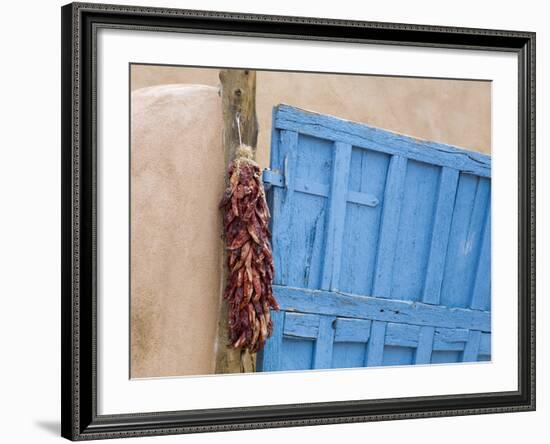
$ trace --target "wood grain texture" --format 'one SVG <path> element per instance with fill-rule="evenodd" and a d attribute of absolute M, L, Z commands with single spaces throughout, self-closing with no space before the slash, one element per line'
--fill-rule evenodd
<path fill-rule="evenodd" d="M 407 166 L 407 159 L 401 156 L 395 155 L 391 158 L 389 167 L 383 204 L 381 227 L 378 244 L 378 253 L 376 264 L 372 294 L 377 297 L 384 297 L 389 298 L 391 294 L 393 274 L 394 270 L 393 266 L 394 262 L 399 231 L 400 221 L 400 215 L 404 192 L 405 179 Z"/>
<path fill-rule="evenodd" d="M 313 368 L 317 369 L 332 368 L 332 359 L 334 336 L 334 327 L 335 317 L 325 316 L 320 317 L 319 334 L 316 340 L 313 363 Z"/>
<path fill-rule="evenodd" d="M 477 361 L 479 353 L 481 337 L 481 332 L 473 330 L 469 332 L 469 336 L 467 341 L 465 347 L 463 354 L 463 362 L 470 362 Z"/>
<path fill-rule="evenodd" d="M 224 144 L 227 164 L 234 158 L 236 149 L 241 142 L 253 148 L 254 155 L 257 147 L 258 131 L 258 125 L 256 111 L 256 71 L 252 70 L 226 69 L 222 69 L 219 73 L 219 77 L 221 84 L 222 107 L 224 124 Z M 237 118 L 240 125 L 240 129 L 237 124 Z"/>
<path fill-rule="evenodd" d="M 273 371 L 280 370 L 282 366 L 282 359 L 284 351 L 283 348 L 283 335 L 285 319 L 285 311 L 271 311 L 271 318 L 273 322 L 273 330 L 272 335 L 266 343 L 263 350 L 258 355 L 258 362 L 257 371 Z"/>
<path fill-rule="evenodd" d="M 336 292 L 279 286 L 275 285 L 274 292 L 280 305 L 283 310 L 367 319 L 409 324 L 455 328 L 477 329 L 483 331 L 490 331 L 490 312 L 460 308 L 448 307 L 417 302 L 380 298 Z"/>
<path fill-rule="evenodd" d="M 396 299 L 416 301 L 422 300 L 423 288 L 429 256 L 430 244 L 433 234 L 434 215 L 436 204 L 436 195 L 440 173 L 440 168 L 436 166 L 411 160 L 409 159 L 401 199 L 401 209 L 398 221 L 390 225 L 396 232 L 396 239 L 391 253 L 394 257 L 393 266 L 393 273 L 387 285 L 391 288 L 391 298 Z M 386 228 L 384 220 L 382 228 Z"/>
<path fill-rule="evenodd" d="M 290 250 L 292 242 L 291 234 L 288 228 L 292 222 L 294 194 L 294 177 L 292 173 L 295 167 L 296 160 L 296 149 L 298 141 L 298 135 L 294 132 L 283 131 L 276 136 L 280 137 L 278 154 L 281 161 L 279 167 L 285 170 L 284 181 L 284 188 L 273 190 L 272 209 L 271 207 L 272 215 L 277 214 L 276 218 L 272 218 L 272 235 L 277 247 L 273 249 L 275 272 L 274 282 L 285 286 L 289 280 L 289 274 L 290 262 L 284 258 L 290 256 Z"/>
<path fill-rule="evenodd" d="M 365 366 L 378 366 L 382 365 L 385 345 L 386 327 L 387 324 L 384 322 L 376 321 L 372 323 L 370 338 L 368 345 L 365 363 Z"/>
<path fill-rule="evenodd" d="M 372 322 L 368 320 L 344 318 L 337 318 L 335 326 L 335 335 L 334 342 L 353 342 L 366 343 L 370 336 Z"/>
<path fill-rule="evenodd" d="M 433 230 L 423 292 L 423 302 L 433 304 L 439 304 L 441 288 L 444 273 L 448 242 L 459 175 L 458 171 L 450 168 L 443 167 L 440 180 L 436 207 L 433 225 Z"/>
<path fill-rule="evenodd" d="M 256 112 L 256 71 L 227 69 L 220 71 L 219 76 L 221 84 L 222 110 L 224 131 L 223 135 L 225 164 L 228 165 L 235 157 L 236 150 L 242 142 L 251 147 L 255 156 L 258 134 L 258 126 Z M 256 354 L 245 350 L 235 349 L 228 346 L 228 306 L 226 301 L 221 300 L 220 305 L 218 324 L 216 362 L 216 373 L 238 373 L 256 371 Z M 226 281 L 227 271 L 224 265 L 222 282 Z"/>
<path fill-rule="evenodd" d="M 487 310 L 491 309 L 491 231 L 491 209 L 489 204 L 487 208 L 487 212 L 483 236 L 483 241 L 479 258 L 473 290 L 471 305 L 471 309 Z"/>
<path fill-rule="evenodd" d="M 315 339 L 318 337 L 320 324 L 320 319 L 318 315 L 314 315 L 308 314 L 287 312 L 285 315 L 284 332 L 284 336 L 291 336 Z"/>
<path fill-rule="evenodd" d="M 415 364 L 427 364 L 431 363 L 431 359 L 432 351 L 434 347 L 434 343 L 435 327 L 422 327 L 419 334 L 418 343 L 416 350 L 415 359 Z"/>
<path fill-rule="evenodd" d="M 322 289 L 338 290 L 340 274 L 340 259 L 342 255 L 342 245 L 346 204 L 347 189 L 352 147 L 348 144 L 336 142 L 334 146 L 334 152 L 332 164 L 332 176 L 329 200 L 328 198 L 327 218 L 325 235 L 324 256 L 321 285 Z"/>

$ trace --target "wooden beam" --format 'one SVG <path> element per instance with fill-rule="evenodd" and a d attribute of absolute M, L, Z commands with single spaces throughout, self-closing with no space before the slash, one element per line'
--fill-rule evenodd
<path fill-rule="evenodd" d="M 225 158 L 227 167 L 235 157 L 236 150 L 241 142 L 252 147 L 255 156 L 256 151 L 258 132 L 255 98 L 256 92 L 256 72 L 251 70 L 226 69 L 228 70 L 220 70 L 219 76 L 221 84 L 220 93 L 222 100 L 224 126 L 223 135 Z M 228 305 L 222 298 L 227 275 L 225 254 L 224 253 L 222 279 L 220 295 L 220 305 L 216 349 L 216 373 L 236 373 L 253 372 L 256 368 L 256 354 L 229 347 L 228 334 Z M 237 118 L 240 124 L 240 139 Z"/>
<path fill-rule="evenodd" d="M 219 76 L 221 83 L 221 91 L 224 126 L 224 146 L 227 165 L 234 158 L 236 149 L 239 145 L 239 133 L 237 125 L 237 115 L 239 116 L 241 137 L 243 143 L 250 146 L 253 150 L 254 156 L 256 152 L 258 133 L 258 125 L 256 113 L 256 72 L 251 70 L 226 69 L 228 70 L 221 70 Z"/>

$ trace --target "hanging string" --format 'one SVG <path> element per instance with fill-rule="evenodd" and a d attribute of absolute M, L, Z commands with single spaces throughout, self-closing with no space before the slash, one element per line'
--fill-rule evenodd
<path fill-rule="evenodd" d="M 238 111 L 236 114 L 236 120 L 238 133 L 239 141 L 239 145 L 242 145 L 241 131 L 240 122 L 240 114 Z"/>

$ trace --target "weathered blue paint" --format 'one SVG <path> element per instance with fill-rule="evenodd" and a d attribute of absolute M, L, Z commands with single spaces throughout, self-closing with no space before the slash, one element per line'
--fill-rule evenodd
<path fill-rule="evenodd" d="M 471 308 L 479 310 L 490 310 L 491 306 L 490 289 L 490 280 L 485 278 L 491 274 L 491 222 L 490 205 L 488 205 L 483 237 L 483 242 L 478 264 L 472 297 Z"/>
<path fill-rule="evenodd" d="M 457 170 L 443 166 L 440 180 L 436 208 L 435 212 L 429 258 L 427 265 L 423 294 L 423 302 L 433 304 L 439 304 L 441 288 L 445 266 L 448 242 L 459 174 Z"/>
<path fill-rule="evenodd" d="M 335 328 L 335 342 L 353 342 L 366 343 L 370 336 L 372 321 L 359 319 L 337 318 Z"/>
<path fill-rule="evenodd" d="M 274 229 L 273 236 L 277 238 L 278 247 L 274 252 L 274 262 L 281 284 L 285 284 L 289 282 L 289 272 L 290 264 L 284 257 L 284 253 L 290 246 L 292 242 L 291 233 L 289 230 L 277 230 L 277 228 L 291 223 L 293 215 L 294 186 L 293 188 L 294 175 L 290 173 L 294 167 L 297 150 L 298 134 L 294 132 L 282 131 L 277 134 L 277 138 L 281 140 L 275 145 L 278 147 L 277 154 L 285 171 L 285 193 L 273 193 L 273 202 L 271 210 L 273 214 L 277 214 L 278 221 Z"/>
<path fill-rule="evenodd" d="M 321 284 L 321 289 L 337 290 L 339 281 L 343 234 L 349 171 L 352 145 L 335 142 L 334 149 L 334 155 L 332 167 L 332 175 L 331 192 L 328 198 L 328 203 L 326 213 L 327 224 L 326 224 L 323 269 Z"/>
<path fill-rule="evenodd" d="M 488 180 L 467 174 L 461 174 L 450 233 L 445 275 L 442 286 L 441 301 L 445 305 L 469 308 L 479 260 L 482 241 L 483 223 L 483 216 L 487 215 L 487 208 L 489 204 L 490 192 L 490 185 Z"/>
<path fill-rule="evenodd" d="M 334 117 L 305 111 L 286 105 L 281 105 L 276 108 L 274 124 L 274 129 L 285 129 L 298 132 L 298 133 L 328 140 L 336 140 L 347 143 L 357 147 L 393 154 L 402 155 L 408 158 L 431 164 L 450 167 L 479 176 L 490 177 L 491 173 L 490 169 L 491 161 L 490 157 L 479 153 L 464 150 L 448 145 L 423 140 L 410 137 L 364 124 L 352 122 Z"/>
<path fill-rule="evenodd" d="M 400 216 L 403 198 L 407 164 L 407 159 L 398 155 L 394 155 L 391 159 L 389 167 L 384 198 L 384 202 L 380 232 L 379 237 L 379 244 L 372 295 L 378 297 L 385 297 L 389 298 L 391 295 L 391 283 L 393 275 L 393 267 L 397 244 Z"/>
<path fill-rule="evenodd" d="M 481 331 L 471 330 L 463 352 L 463 361 L 466 362 L 477 361 L 479 353 L 481 337 Z"/>
<path fill-rule="evenodd" d="M 297 179 L 294 185 L 294 190 L 299 192 L 324 197 L 329 196 L 330 191 L 330 187 L 326 185 L 317 183 L 308 183 L 301 179 Z M 352 191 L 348 191 L 346 200 L 349 202 L 372 207 L 378 205 L 379 201 L 374 195 Z M 273 186 L 285 187 L 284 176 L 276 172 L 269 170 L 265 170 L 263 173 L 263 180 L 266 185 L 266 190 Z"/>
<path fill-rule="evenodd" d="M 431 327 L 427 326 L 421 328 L 418 336 L 418 343 L 416 347 L 415 364 L 429 364 L 431 361 L 431 357 L 434 346 L 435 327 Z"/>
<path fill-rule="evenodd" d="M 283 346 L 283 342 L 285 319 L 285 311 L 271 311 L 271 317 L 273 324 L 273 331 L 271 336 L 260 353 L 257 360 L 257 371 L 271 371 L 280 370 L 282 367 L 282 358 L 285 353 Z"/>
<path fill-rule="evenodd" d="M 270 170 L 264 172 L 272 218 L 273 247 L 275 263 L 274 292 L 281 306 L 281 312 L 272 312 L 275 331 L 258 358 L 258 370 L 266 371 L 439 363 L 490 360 L 491 351 L 490 220 L 490 157 L 446 145 L 417 139 L 364 125 L 281 105 L 274 109 Z"/>
<path fill-rule="evenodd" d="M 339 286 L 342 291 L 350 293 L 372 295 L 372 289 L 379 239 L 378 229 L 382 213 L 382 203 L 375 207 L 369 207 L 348 202 L 346 214 L 344 233 L 344 240 L 345 254 L 342 254 Z M 391 156 L 382 153 L 353 148 L 350 170 L 349 185 L 350 191 L 365 193 L 369 192 L 383 200 L 387 173 Z M 370 227 L 374 229 L 365 229 Z"/>
<path fill-rule="evenodd" d="M 395 299 L 417 301 L 422 300 L 423 290 L 430 250 L 433 228 L 433 219 L 436 203 L 436 193 L 440 179 L 440 168 L 436 166 L 409 160 L 401 203 L 401 212 L 399 221 L 395 224 L 398 235 L 393 251 L 394 258 L 393 265 L 393 273 L 390 281 L 385 284 L 391 291 L 391 297 Z M 377 292 L 372 294 L 377 297 Z"/>
<path fill-rule="evenodd" d="M 284 328 L 284 336 L 292 336 L 302 338 L 317 339 L 319 332 L 320 317 L 316 315 L 287 312 L 285 317 Z"/>
<path fill-rule="evenodd" d="M 422 326 L 474 329 L 482 331 L 490 331 L 491 313 L 486 311 L 438 305 L 426 304 L 419 302 L 350 294 L 341 292 L 317 290 L 274 285 L 274 292 L 282 309 L 289 312 L 314 313 L 330 316 L 336 316 L 384 321 Z"/>
<path fill-rule="evenodd" d="M 313 368 L 318 369 L 331 368 L 332 364 L 332 357 L 335 329 L 335 317 L 321 316 L 319 324 L 319 334 L 315 343 L 315 349 L 313 363 Z"/>
<path fill-rule="evenodd" d="M 371 333 L 368 344 L 366 358 L 365 362 L 365 366 L 378 366 L 382 365 L 384 353 L 387 324 L 386 322 L 374 321 L 372 324 Z"/>

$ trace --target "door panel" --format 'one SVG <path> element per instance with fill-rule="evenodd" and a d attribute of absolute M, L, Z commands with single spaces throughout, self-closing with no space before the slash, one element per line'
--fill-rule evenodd
<path fill-rule="evenodd" d="M 441 363 L 490 359 L 491 257 L 490 186 L 490 157 L 449 146 L 420 140 L 363 125 L 282 105 L 274 108 L 271 167 L 264 175 L 272 217 L 272 240 L 275 263 L 274 292 L 281 306 L 281 312 L 272 312 L 275 331 L 258 358 L 258 370 L 268 371 Z"/>

